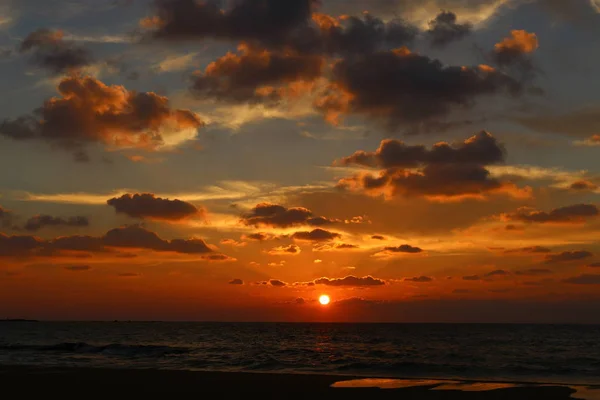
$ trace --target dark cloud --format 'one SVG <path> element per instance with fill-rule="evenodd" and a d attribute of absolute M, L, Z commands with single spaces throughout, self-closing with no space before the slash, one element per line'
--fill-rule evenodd
<path fill-rule="evenodd" d="M 584 274 L 574 277 L 568 278 L 562 281 L 562 282 L 571 284 L 586 285 L 600 285 L 600 275 L 596 274 Z"/>
<path fill-rule="evenodd" d="M 46 29 L 40 29 L 29 34 L 22 42 L 19 49 L 20 53 L 33 53 L 33 61 L 36 65 L 46 69 L 55 74 L 61 74 L 69 72 L 73 72 L 92 63 L 93 59 L 89 51 L 84 48 L 77 46 L 75 43 L 64 40 L 64 33 L 59 30 L 54 31 Z"/>
<path fill-rule="evenodd" d="M 273 255 L 297 255 L 301 253 L 301 250 L 299 246 L 293 244 L 286 246 L 282 246 L 271 249 L 268 253 L 268 254 Z"/>
<path fill-rule="evenodd" d="M 532 268 L 525 270 L 515 271 L 515 275 L 524 276 L 531 276 L 544 275 L 551 274 L 554 272 L 548 269 L 538 268 Z"/>
<path fill-rule="evenodd" d="M 506 276 L 511 274 L 507 271 L 503 270 L 495 270 L 485 274 L 484 277 L 489 278 L 491 278 L 499 276 Z"/>
<path fill-rule="evenodd" d="M 420 277 L 405 278 L 404 281 L 407 281 L 417 283 L 425 283 L 432 282 L 433 280 L 433 278 L 425 276 L 418 276 Z"/>
<path fill-rule="evenodd" d="M 0 206 L 0 226 L 6 228 L 11 228 L 13 227 L 13 223 L 15 216 L 11 211 L 5 209 Z"/>
<path fill-rule="evenodd" d="M 549 212 L 539 211 L 528 208 L 523 208 L 512 214 L 505 214 L 505 218 L 509 220 L 531 223 L 579 223 L 583 222 L 587 219 L 597 217 L 600 213 L 600 212 L 597 206 L 590 204 L 578 204 L 576 205 L 568 206 L 555 209 Z"/>
<path fill-rule="evenodd" d="M 270 240 L 274 238 L 274 236 L 267 233 L 266 233 L 258 232 L 260 233 L 255 233 L 247 235 L 242 235 L 242 240 L 259 241 L 265 241 Z"/>
<path fill-rule="evenodd" d="M 359 287 L 378 286 L 382 286 L 387 283 L 383 280 L 369 276 L 363 277 L 347 276 L 343 278 L 328 278 L 324 277 L 315 280 L 314 283 L 318 285 L 336 286 Z"/>
<path fill-rule="evenodd" d="M 434 47 L 443 47 L 454 41 L 461 40 L 472 32 L 474 26 L 470 23 L 458 24 L 456 13 L 444 11 L 439 14 L 429 24 L 429 29 L 425 32 Z"/>
<path fill-rule="evenodd" d="M 55 255 L 59 252 L 64 251 L 89 252 L 109 252 L 112 248 L 121 249 L 144 249 L 159 252 L 170 252 L 193 255 L 200 255 L 203 259 L 211 261 L 224 261 L 231 260 L 228 256 L 216 253 L 202 239 L 182 239 L 164 240 L 155 233 L 139 226 L 133 225 L 110 230 L 102 237 L 82 236 L 66 236 L 48 240 L 39 239 L 33 236 L 9 236 L 0 233 L 0 256 L 41 256 Z"/>
<path fill-rule="evenodd" d="M 371 239 L 376 240 L 386 240 L 386 238 L 384 236 L 380 235 L 375 235 L 371 236 Z"/>
<path fill-rule="evenodd" d="M 593 257 L 592 253 L 588 251 L 565 251 L 560 253 L 548 255 L 545 258 L 547 264 L 566 262 L 579 261 L 588 258 Z"/>
<path fill-rule="evenodd" d="M 298 304 L 305 304 L 306 302 L 307 301 L 303 298 L 296 298 L 295 303 Z"/>
<path fill-rule="evenodd" d="M 225 10 L 220 7 L 220 2 L 212 0 L 199 2 L 195 0 L 154 0 L 156 15 L 142 21 L 142 25 L 149 28 L 155 28 L 151 34 L 156 38 L 176 40 L 203 39 L 214 38 L 232 40 L 254 40 L 267 43 L 278 40 L 283 37 L 288 37 L 289 33 L 309 20 L 313 10 L 317 4 L 317 0 L 265 0 L 261 1 L 251 0 L 238 0 Z"/>
<path fill-rule="evenodd" d="M 453 145 L 443 142 L 439 143 L 428 149 L 422 145 L 408 145 L 399 140 L 387 139 L 382 141 L 379 148 L 373 152 L 359 151 L 348 157 L 343 158 L 336 163 L 343 165 L 357 165 L 390 169 L 391 168 L 412 168 L 421 166 L 425 164 L 470 164 L 485 165 L 498 164 L 504 162 L 506 155 L 506 150 L 491 133 L 483 131 L 470 138 Z"/>
<path fill-rule="evenodd" d="M 481 277 L 478 275 L 472 275 L 468 276 L 463 276 L 462 279 L 466 281 L 477 281 L 481 280 Z"/>
<path fill-rule="evenodd" d="M 240 279 L 234 279 L 228 282 L 230 283 L 228 284 L 233 285 L 243 285 L 244 283 L 244 281 Z"/>
<path fill-rule="evenodd" d="M 160 0 L 155 2 L 157 14 L 142 21 L 142 26 L 151 29 L 151 34 L 154 38 L 176 40 L 184 40 L 213 38 L 232 41 L 244 41 L 266 48 L 275 49 L 287 48 L 307 54 L 349 54 L 370 52 L 379 49 L 404 45 L 412 42 L 418 33 L 417 28 L 399 19 L 393 19 L 387 22 L 364 12 L 362 17 L 350 16 L 335 17 L 315 12 L 320 2 L 316 0 L 291 0 L 284 2 L 273 0 L 258 1 L 252 0 L 241 0 L 227 8 L 221 8 L 217 1 L 196 2 L 189 0 Z"/>
<path fill-rule="evenodd" d="M 285 98 L 295 97 L 310 89 L 313 82 L 322 76 L 322 71 L 326 61 L 318 55 L 308 55 L 258 49 L 243 44 L 239 46 L 239 54 L 229 53 L 208 65 L 204 71 L 195 73 L 192 79 L 191 92 L 200 99 L 208 97 L 226 101 L 243 102 L 276 103 Z"/>
<path fill-rule="evenodd" d="M 60 217 L 55 217 L 48 215 L 37 215 L 27 220 L 23 228 L 28 231 L 35 232 L 46 227 L 88 227 L 90 223 L 88 218 L 83 216 L 75 216 L 66 218 Z"/>
<path fill-rule="evenodd" d="M 380 51 L 367 55 L 340 59 L 333 65 L 331 75 L 331 84 L 315 101 L 315 106 L 323 113 L 329 122 L 336 124 L 346 115 L 360 115 L 380 122 L 389 129 L 395 131 L 402 125 L 410 127 L 417 132 L 425 130 L 430 126 L 440 127 L 452 110 L 470 107 L 480 96 L 507 93 L 515 96 L 521 94 L 522 90 L 521 84 L 504 73 L 488 66 L 469 67 L 455 66 L 447 66 L 438 60 L 414 53 L 405 48 L 388 51 Z"/>
<path fill-rule="evenodd" d="M 321 226 L 331 224 L 337 222 L 324 217 L 315 217 L 311 211 L 305 208 L 299 207 L 291 208 L 287 208 L 283 206 L 267 203 L 260 203 L 248 213 L 242 216 L 242 222 L 246 225 L 260 227 L 272 227 L 283 228 L 306 225 L 311 226 Z"/>
<path fill-rule="evenodd" d="M 74 272 L 80 272 L 87 271 L 91 270 L 91 267 L 87 265 L 74 265 L 72 266 L 65 266 L 64 269 Z"/>
<path fill-rule="evenodd" d="M 267 282 L 272 286 L 277 287 L 283 287 L 287 286 L 287 283 L 283 282 L 283 281 L 275 279 L 272 279 Z"/>
<path fill-rule="evenodd" d="M 340 159 L 338 163 L 344 165 L 356 164 L 365 166 L 383 168 L 378 174 L 365 172 L 341 180 L 338 186 L 344 189 L 363 191 L 376 196 L 397 197 L 397 196 L 412 197 L 420 196 L 439 200 L 469 198 L 481 198 L 489 194 L 502 193 L 518 197 L 527 197 L 530 193 L 519 189 L 511 182 L 492 177 L 486 166 L 503 162 L 505 155 L 504 149 L 490 133 L 483 131 L 461 143 L 450 145 L 446 143 L 437 143 L 430 151 L 423 146 L 409 146 L 398 140 L 384 140 L 377 151 L 373 152 L 360 151 L 346 158 Z"/>
<path fill-rule="evenodd" d="M 588 265 L 588 267 L 593 268 L 600 268 L 600 262 L 595 262 L 597 263 L 592 263 Z"/>
<path fill-rule="evenodd" d="M 8 236 L 0 232 L 0 256 L 25 256 L 36 250 L 41 248 L 44 242 L 40 239 L 30 236 Z"/>
<path fill-rule="evenodd" d="M 599 188 L 598 187 L 597 185 L 591 182 L 581 180 L 583 181 L 579 181 L 572 183 L 569 187 L 570 189 L 576 191 L 593 191 Z"/>
<path fill-rule="evenodd" d="M 316 229 L 311 231 L 297 232 L 292 235 L 292 238 L 296 240 L 303 241 L 321 242 L 330 241 L 340 238 L 341 236 L 340 234 L 321 229 Z"/>
<path fill-rule="evenodd" d="M 334 17 L 325 14 L 315 13 L 311 16 L 314 24 L 303 28 L 286 40 L 286 44 L 304 52 L 328 54 L 332 55 L 339 54 L 349 56 L 357 54 L 367 54 L 375 51 L 398 47 L 413 43 L 418 33 L 417 28 L 398 18 L 385 22 L 381 19 L 368 13 L 363 13 L 362 17 L 345 15 L 340 17 Z"/>
<path fill-rule="evenodd" d="M 386 247 L 385 246 L 384 251 L 392 253 L 409 253 L 414 254 L 423 252 L 423 249 L 405 244 L 400 246 L 392 247 Z"/>
<path fill-rule="evenodd" d="M 539 246 L 530 246 L 532 247 L 528 247 L 516 249 L 506 250 L 505 253 L 547 253 L 551 252 L 551 249 L 545 247 Z"/>
<path fill-rule="evenodd" d="M 25 116 L 12 120 L 4 120 L 0 125 L 0 134 L 16 140 L 42 140 L 77 152 L 82 146 L 92 143 L 100 143 L 113 148 L 128 148 L 135 147 L 153 150 L 164 144 L 164 135 L 178 134 L 183 130 L 199 128 L 204 124 L 195 113 L 187 110 L 171 109 L 167 98 L 151 92 L 137 92 L 129 91 L 122 86 L 108 86 L 95 78 L 88 76 L 71 76 L 63 79 L 58 86 L 60 97 L 55 97 L 45 102 L 35 115 Z M 165 128 L 174 133 L 163 133 Z"/>
<path fill-rule="evenodd" d="M 153 194 L 146 193 L 142 194 L 127 194 L 117 198 L 108 199 L 107 204 L 115 208 L 116 212 L 125 214 L 133 218 L 144 219 L 152 219 L 176 221 L 202 214 L 204 210 L 200 210 L 191 204 L 177 199 L 173 200 L 157 197 Z"/>

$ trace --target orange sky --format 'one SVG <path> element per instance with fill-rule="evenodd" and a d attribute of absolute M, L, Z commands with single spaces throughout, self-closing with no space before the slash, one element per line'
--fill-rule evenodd
<path fill-rule="evenodd" d="M 222 10 L 192 1 L 116 2 L 110 6 L 81 1 L 53 11 L 41 0 L 0 6 L 0 70 L 4 94 L 0 127 L 0 317 L 70 320 L 381 321 L 416 322 L 600 322 L 599 172 L 597 161 L 600 127 L 596 97 L 600 84 L 596 71 L 600 10 L 587 0 L 568 2 L 486 0 L 477 3 L 458 0 L 362 2 L 291 0 L 283 8 L 270 1 L 258 8 L 249 0 Z M 332 297 L 327 307 L 317 303 L 322 293 Z"/>

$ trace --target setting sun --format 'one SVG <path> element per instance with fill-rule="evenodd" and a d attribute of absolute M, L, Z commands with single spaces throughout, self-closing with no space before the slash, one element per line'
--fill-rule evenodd
<path fill-rule="evenodd" d="M 322 295 L 321 297 L 320 295 L 319 301 L 321 305 L 328 305 L 330 302 L 330 297 L 327 295 Z"/>

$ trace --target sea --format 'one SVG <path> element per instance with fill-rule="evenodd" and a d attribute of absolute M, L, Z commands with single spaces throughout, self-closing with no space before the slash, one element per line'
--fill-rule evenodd
<path fill-rule="evenodd" d="M 77 367 L 242 372 L 310 373 L 369 377 L 420 378 L 600 385 L 600 326 L 578 325 L 394 324 L 248 323 L 77 322 L 0 322 L 0 366 Z"/>

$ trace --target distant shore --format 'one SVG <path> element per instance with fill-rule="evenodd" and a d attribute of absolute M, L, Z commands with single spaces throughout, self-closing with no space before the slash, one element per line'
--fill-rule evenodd
<path fill-rule="evenodd" d="M 196 394 L 225 399 L 244 399 L 256 396 L 261 399 L 391 399 L 416 400 L 441 399 L 524 400 L 537 399 L 554 400 L 586 397 L 570 397 L 578 390 L 567 386 L 536 386 L 510 387 L 484 391 L 452 390 L 432 390 L 441 383 L 419 383 L 420 386 L 414 386 L 397 389 L 363 388 L 340 388 L 331 386 L 337 383 L 361 378 L 319 375 L 252 373 L 204 372 L 154 370 L 61 368 L 47 368 L 6 366 L 0 366 L 0 385 L 6 393 L 32 394 L 36 393 L 69 395 L 86 393 L 114 395 L 123 394 L 136 395 L 143 394 Z"/>

